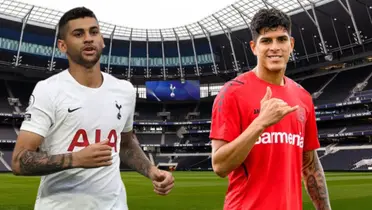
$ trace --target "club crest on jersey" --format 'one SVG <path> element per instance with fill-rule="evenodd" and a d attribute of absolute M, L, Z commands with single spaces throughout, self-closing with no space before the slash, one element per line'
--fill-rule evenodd
<path fill-rule="evenodd" d="M 305 110 L 304 108 L 300 106 L 297 111 L 297 117 L 300 122 L 303 123 L 305 122 Z"/>
<path fill-rule="evenodd" d="M 118 110 L 117 119 L 120 120 L 121 119 L 121 115 L 120 111 L 122 107 L 122 105 L 120 105 L 116 102 L 118 101 L 115 101 L 116 105 L 116 107 Z"/>

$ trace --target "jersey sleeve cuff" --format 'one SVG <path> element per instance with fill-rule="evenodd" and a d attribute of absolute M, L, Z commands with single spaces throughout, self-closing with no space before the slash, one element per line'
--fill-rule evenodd
<path fill-rule="evenodd" d="M 220 140 L 224 141 L 229 142 L 233 141 L 235 139 L 228 138 L 227 139 L 225 135 L 224 137 L 219 136 L 215 136 L 211 135 L 208 137 L 212 140 Z"/>
<path fill-rule="evenodd" d="M 128 132 L 129 132 L 134 128 L 132 127 L 126 127 L 128 128 L 124 128 L 122 131 L 123 133 Z"/>
<path fill-rule="evenodd" d="M 43 129 L 34 127 L 34 126 L 26 124 L 27 123 L 23 123 L 20 129 L 21 130 L 30 132 L 35 133 L 45 138 L 47 131 L 46 131 Z"/>
<path fill-rule="evenodd" d="M 319 149 L 320 147 L 320 145 L 315 145 L 310 147 L 304 148 L 304 150 L 302 151 L 306 152 Z"/>

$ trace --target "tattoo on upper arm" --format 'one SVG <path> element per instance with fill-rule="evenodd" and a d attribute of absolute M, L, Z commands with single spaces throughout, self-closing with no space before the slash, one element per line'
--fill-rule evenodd
<path fill-rule="evenodd" d="M 325 178 L 323 169 L 317 155 L 316 151 L 309 152 L 305 152 L 303 158 L 303 168 L 302 168 L 304 179 L 306 189 L 314 204 L 317 210 L 327 210 L 331 209 L 329 201 L 328 192 Z"/>
<path fill-rule="evenodd" d="M 127 138 L 122 136 L 121 141 L 120 155 L 121 161 L 125 163 L 131 168 L 135 170 L 146 177 L 149 177 L 149 174 L 152 164 L 138 144 L 134 142 L 132 138 Z"/>
<path fill-rule="evenodd" d="M 16 155 L 16 160 L 19 160 L 19 164 L 20 174 L 25 175 L 46 175 L 68 169 L 72 168 L 72 155 L 71 153 L 56 155 L 47 155 L 47 153 L 37 152 L 23 149 Z"/>

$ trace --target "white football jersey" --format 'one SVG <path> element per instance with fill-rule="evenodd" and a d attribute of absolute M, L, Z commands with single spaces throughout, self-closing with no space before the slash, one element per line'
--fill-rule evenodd
<path fill-rule="evenodd" d="M 119 168 L 120 162 L 120 132 L 127 132 L 132 130 L 136 96 L 135 89 L 130 82 L 118 79 L 108 74 L 102 72 L 104 80 L 100 88 L 90 88 L 79 84 L 71 75 L 67 69 L 45 80 L 38 82 L 30 98 L 30 103 L 27 109 L 25 119 L 21 126 L 21 130 L 33 132 L 45 137 L 40 148 L 49 155 L 54 155 L 79 151 L 87 146 L 104 140 L 108 138 L 112 147 L 113 164 L 111 166 L 88 169 L 79 168 L 67 170 L 49 175 L 42 176 L 35 204 L 35 210 L 66 210 L 82 209 L 107 210 L 128 210 L 125 187 L 122 181 Z"/>

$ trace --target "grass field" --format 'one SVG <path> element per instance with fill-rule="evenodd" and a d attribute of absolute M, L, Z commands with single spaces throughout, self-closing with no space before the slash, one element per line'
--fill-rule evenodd
<path fill-rule="evenodd" d="M 211 172 L 173 172 L 176 180 L 176 185 L 170 196 L 165 197 L 157 196 L 152 190 L 151 182 L 137 174 L 132 172 L 123 172 L 122 177 L 126 185 L 128 196 L 128 202 L 130 210 L 163 210 L 167 209 L 186 210 L 222 210 L 224 195 L 227 185 L 227 179 L 221 179 L 217 177 Z M 372 173 L 326 173 L 333 210 L 364 210 L 372 209 Z M 15 177 L 11 174 L 0 174 L 0 210 L 32 210 L 39 181 L 39 177 Z M 314 209 L 306 193 L 304 195 L 304 210 Z"/>

